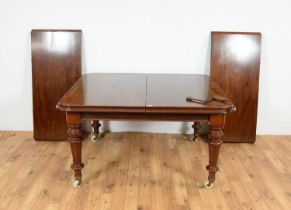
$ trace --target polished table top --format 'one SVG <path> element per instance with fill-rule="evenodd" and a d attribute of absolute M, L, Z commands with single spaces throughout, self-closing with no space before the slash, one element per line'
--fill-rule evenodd
<path fill-rule="evenodd" d="M 193 74 L 152 74 L 112 73 L 93 73 L 82 76 L 60 100 L 57 105 L 58 109 L 66 111 L 76 111 L 87 112 L 91 111 L 98 112 L 156 112 L 158 113 L 163 112 L 172 113 L 176 112 L 191 113 L 195 112 L 208 113 L 215 113 L 228 112 L 234 108 L 233 104 L 222 90 L 218 86 L 216 82 L 209 79 L 210 76 Z M 219 96 L 227 98 L 225 102 L 212 101 L 205 104 L 192 103 L 185 100 L 187 96 L 204 100 L 211 96 Z"/>

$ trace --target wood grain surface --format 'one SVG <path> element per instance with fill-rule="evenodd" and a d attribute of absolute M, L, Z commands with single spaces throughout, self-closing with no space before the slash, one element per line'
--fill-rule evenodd
<path fill-rule="evenodd" d="M 205 75 L 193 74 L 147 74 L 147 90 L 146 111 L 154 113 L 167 113 L 175 112 L 173 113 L 186 112 L 190 113 L 205 112 L 217 111 L 219 110 L 226 113 L 234 107 L 233 103 L 228 99 L 228 97 L 216 83 L 216 82 L 210 80 L 209 76 Z M 197 99 L 204 100 L 212 96 L 216 96 L 218 95 L 227 98 L 225 102 L 212 101 L 205 104 L 194 103 L 186 101 L 186 97 L 189 96 L 193 97 Z"/>
<path fill-rule="evenodd" d="M 31 34 L 32 60 L 32 74 L 33 96 L 33 114 L 34 136 L 34 140 L 65 140 L 67 131 L 66 126 L 65 115 L 66 114 L 55 109 L 56 103 L 81 75 L 81 37 L 82 35 L 80 30 L 32 30 Z"/>
<path fill-rule="evenodd" d="M 230 113 L 227 118 L 224 130 L 224 142 L 254 142 L 256 138 L 257 110 L 258 104 L 259 75 L 260 65 L 261 41 L 261 33 L 231 32 L 212 32 L 211 37 L 211 79 L 215 80 L 230 98 L 236 106 L 237 110 L 233 113 Z"/>
<path fill-rule="evenodd" d="M 207 172 L 204 167 L 207 162 L 208 154 L 207 149 L 208 145 L 200 139 L 197 143 L 186 141 L 189 137 L 181 135 L 143 133 L 109 133 L 101 140 L 93 144 L 89 139 L 83 142 L 84 156 L 83 160 L 86 165 L 83 176 L 83 186 L 78 189 L 73 188 L 68 180 L 73 179 L 70 165 L 72 161 L 70 151 L 67 142 L 35 142 L 31 132 L 0 132 L 0 210 L 37 210 L 41 209 L 60 210 L 94 210 L 194 210 L 217 209 L 221 210 L 246 209 L 260 210 L 265 209 L 289 209 L 291 201 L 291 169 L 288 164 L 291 160 L 290 156 L 291 148 L 291 136 L 258 136 L 255 144 L 224 144 L 219 163 L 221 169 L 215 185 L 212 189 L 206 189 L 202 187 L 202 183 L 205 179 Z"/>
<path fill-rule="evenodd" d="M 222 90 L 214 81 L 210 81 L 208 76 L 203 75 L 181 74 L 115 74 L 93 73 L 91 74 L 83 75 L 64 96 L 57 104 L 58 108 L 65 111 L 104 112 L 126 112 L 171 113 L 226 113 L 235 107 Z M 187 96 L 196 97 L 200 99 L 205 99 L 214 95 L 218 95 L 226 98 L 226 102 L 220 102 L 214 101 L 204 104 L 191 103 L 186 101 Z"/>
<path fill-rule="evenodd" d="M 120 112 L 118 111 L 128 110 L 134 112 L 145 112 L 146 88 L 146 74 L 125 74 L 103 73 L 93 73 L 90 74 L 83 75 L 64 96 L 58 103 L 58 107 L 62 109 L 79 110 L 85 108 L 90 108 L 101 111 L 113 111 Z"/>

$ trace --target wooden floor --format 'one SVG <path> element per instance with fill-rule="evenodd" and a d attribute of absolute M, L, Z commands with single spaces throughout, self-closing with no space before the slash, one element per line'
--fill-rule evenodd
<path fill-rule="evenodd" d="M 48 210 L 58 209 L 71 210 L 77 209 L 146 210 L 177 210 L 202 209 L 206 210 L 215 209 L 260 209 L 291 209 L 291 137 L 281 136 L 258 136 L 256 144 L 224 144 L 221 151 L 220 162 L 221 171 L 217 173 L 217 178 L 214 188 L 210 189 L 203 188 L 202 184 L 207 178 L 205 167 L 208 161 L 208 153 L 207 144 L 200 140 L 197 144 L 186 140 L 190 137 L 181 135 L 138 133 L 109 133 L 101 141 L 94 143 L 88 140 L 84 141 L 83 152 L 83 160 L 85 164 L 83 171 L 83 182 L 81 188 L 77 189 L 72 187 L 72 172 L 70 168 L 71 160 L 68 142 L 34 142 L 31 132 L 0 132 L 0 210 L 15 210 L 25 209 Z"/>

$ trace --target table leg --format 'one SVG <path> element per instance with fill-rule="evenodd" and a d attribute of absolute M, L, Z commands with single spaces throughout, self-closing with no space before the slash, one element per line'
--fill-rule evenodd
<path fill-rule="evenodd" d="M 73 160 L 73 165 L 72 163 L 71 167 L 74 171 L 74 174 L 75 180 L 73 184 L 76 188 L 80 187 L 82 174 L 81 175 L 81 171 L 84 166 L 81 159 L 82 159 L 82 136 L 83 138 L 82 132 L 81 115 L 78 113 L 67 113 L 66 115 L 67 119 L 68 135 L 68 140 L 70 143 Z"/>
<path fill-rule="evenodd" d="M 209 171 L 208 181 L 206 181 L 205 186 L 206 188 L 210 188 L 212 187 L 215 180 L 215 175 L 219 168 L 217 165 L 218 158 L 220 150 L 220 147 L 223 142 L 223 130 L 225 119 L 225 114 L 219 114 L 215 115 L 211 115 L 210 117 L 210 121 L 209 125 L 210 129 L 209 138 L 209 144 L 208 142 L 209 148 L 209 165 L 205 168 Z"/>
<path fill-rule="evenodd" d="M 197 141 L 198 139 L 198 138 L 200 131 L 201 126 L 200 122 L 194 122 L 194 125 L 193 123 L 192 128 L 194 129 L 193 138 L 192 136 L 192 141 Z"/>
<path fill-rule="evenodd" d="M 100 137 L 99 127 L 102 125 L 99 123 L 99 120 L 93 120 L 92 124 L 93 132 L 92 137 L 91 135 L 91 140 L 92 142 L 96 142 Z"/>

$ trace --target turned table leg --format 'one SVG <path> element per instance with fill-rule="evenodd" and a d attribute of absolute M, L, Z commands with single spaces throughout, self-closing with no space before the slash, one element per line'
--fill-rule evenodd
<path fill-rule="evenodd" d="M 193 136 L 191 140 L 193 141 L 197 141 L 198 139 L 198 138 L 200 131 L 201 126 L 200 122 L 194 122 L 194 125 L 193 123 L 192 127 L 194 130 Z"/>
<path fill-rule="evenodd" d="M 101 125 L 99 122 L 99 120 L 93 120 L 92 124 L 93 132 L 92 137 L 91 135 L 91 140 L 92 142 L 96 142 L 99 138 L 100 140 L 100 134 L 99 129 Z"/>
<path fill-rule="evenodd" d="M 84 166 L 81 155 L 82 155 L 81 150 L 82 152 L 82 132 L 81 125 L 82 127 L 81 120 L 81 115 L 78 113 L 66 113 L 68 132 L 68 140 L 70 143 L 73 160 L 73 165 L 72 163 L 71 167 L 74 171 L 74 176 L 75 180 L 73 184 L 75 188 L 76 187 L 80 187 L 82 174 L 81 175 L 81 171 Z"/>
<path fill-rule="evenodd" d="M 205 168 L 209 171 L 208 181 L 205 182 L 205 186 L 206 188 L 210 188 L 212 187 L 215 180 L 215 178 L 216 172 L 220 169 L 217 165 L 218 157 L 219 157 L 220 147 L 223 142 L 223 130 L 225 119 L 225 115 L 223 114 L 218 114 L 216 115 L 211 115 L 210 119 L 209 128 L 210 126 L 209 137 L 209 143 L 208 141 L 209 149 L 209 165 Z"/>

